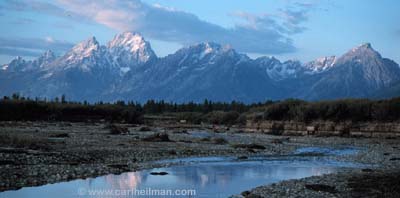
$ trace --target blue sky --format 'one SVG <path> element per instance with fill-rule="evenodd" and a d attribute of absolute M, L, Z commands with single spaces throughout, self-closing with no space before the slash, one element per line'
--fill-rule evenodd
<path fill-rule="evenodd" d="M 341 55 L 353 47 L 366 42 L 370 42 L 374 48 L 384 56 L 400 62 L 400 1 L 395 0 L 258 0 L 125 0 L 4 0 L 0 2 L 0 21 L 2 29 L 0 33 L 0 64 L 8 63 L 13 57 L 19 55 L 30 59 L 49 49 L 54 50 L 60 55 L 78 42 L 95 35 L 101 44 L 106 44 L 116 34 L 123 31 L 134 31 L 142 33 L 145 38 L 150 41 L 158 56 L 163 56 L 172 53 L 180 47 L 206 41 L 214 41 L 223 44 L 229 44 L 240 52 L 248 54 L 253 57 L 264 55 L 277 57 L 283 60 L 292 59 L 297 59 L 304 62 L 323 56 L 334 55 Z"/>

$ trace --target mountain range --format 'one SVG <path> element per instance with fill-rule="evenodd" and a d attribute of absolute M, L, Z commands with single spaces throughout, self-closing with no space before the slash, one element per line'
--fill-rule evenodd
<path fill-rule="evenodd" d="M 57 57 L 52 51 L 47 51 L 41 56 L 34 60 L 26 60 L 19 57 L 0 67 L 0 95 L 10 95 L 16 92 L 29 97 L 52 98 L 66 95 L 69 100 L 105 101 L 128 100 L 143 102 L 150 99 L 183 102 L 193 101 L 200 102 L 206 99 L 214 101 L 230 101 L 234 100 L 248 103 L 289 98 L 298 98 L 308 100 L 317 100 L 347 98 L 380 98 L 400 96 L 400 66 L 390 59 L 384 58 L 367 43 L 353 48 L 340 57 L 332 56 L 323 57 L 307 63 L 291 60 L 283 62 L 273 57 L 262 57 L 255 59 L 250 59 L 247 55 L 236 52 L 233 48 L 210 42 L 201 43 L 180 49 L 176 52 L 165 57 L 157 57 L 150 45 L 139 33 L 125 32 L 115 36 L 107 45 L 100 45 L 96 38 L 92 37 L 76 45 L 62 56 Z"/>

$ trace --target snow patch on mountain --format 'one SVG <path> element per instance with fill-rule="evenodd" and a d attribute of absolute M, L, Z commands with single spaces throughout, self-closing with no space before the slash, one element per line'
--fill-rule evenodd
<path fill-rule="evenodd" d="M 150 43 L 145 40 L 141 34 L 137 33 L 129 32 L 125 32 L 115 36 L 107 45 L 107 48 L 112 61 L 117 67 L 121 68 L 121 72 L 125 73 L 135 67 L 137 67 L 157 58 L 154 52 L 151 47 Z"/>
<path fill-rule="evenodd" d="M 304 66 L 308 71 L 305 73 L 320 73 L 328 70 L 333 67 L 334 67 L 335 64 L 337 59 L 336 56 L 329 56 L 325 57 L 322 57 L 310 62 L 306 63 Z"/>
<path fill-rule="evenodd" d="M 1 70 L 5 71 L 16 72 L 25 72 L 34 70 L 38 70 L 48 64 L 52 62 L 56 59 L 56 57 L 52 51 L 49 50 L 44 52 L 41 56 L 34 60 L 25 60 L 21 57 L 19 56 L 14 59 L 8 64 L 6 64 L 2 65 Z"/>
<path fill-rule="evenodd" d="M 260 67 L 264 68 L 270 78 L 277 81 L 282 80 L 288 78 L 292 78 L 296 77 L 299 72 L 303 69 L 301 64 L 299 61 L 295 60 L 289 60 L 282 63 L 277 59 L 274 57 L 261 57 L 257 59 L 256 58 L 255 63 Z"/>
<path fill-rule="evenodd" d="M 61 57 L 56 57 L 53 52 L 47 51 L 40 57 L 31 61 L 27 61 L 19 57 L 0 67 L 0 77 L 18 85 L 10 88 L 8 94 L 17 91 L 41 97 L 53 97 L 65 94 L 79 100 L 83 99 L 100 100 L 113 100 L 122 98 L 132 100 L 162 99 L 178 101 L 200 100 L 210 97 L 210 99 L 228 101 L 232 100 L 259 101 L 267 98 L 278 99 L 286 97 L 294 97 L 310 99 L 342 97 L 362 97 L 371 91 L 386 87 L 395 82 L 400 81 L 400 70 L 398 65 L 393 61 L 384 58 L 368 44 L 364 44 L 352 49 L 340 57 L 331 56 L 325 57 L 303 64 L 296 60 L 280 61 L 274 57 L 261 57 L 254 60 L 245 55 L 237 52 L 229 46 L 224 46 L 211 42 L 201 43 L 183 48 L 172 54 L 162 58 L 157 58 L 149 43 L 139 33 L 125 32 L 115 36 L 107 45 L 100 45 L 96 38 L 92 37 L 74 46 L 71 50 Z"/>
<path fill-rule="evenodd" d="M 67 61 L 71 62 L 71 63 L 80 61 L 81 60 L 87 57 L 88 57 L 92 56 L 94 52 L 98 51 L 100 48 L 100 46 L 98 42 L 95 37 L 92 37 L 87 40 L 80 43 L 74 46 L 70 52 L 68 52 L 64 58 Z"/>

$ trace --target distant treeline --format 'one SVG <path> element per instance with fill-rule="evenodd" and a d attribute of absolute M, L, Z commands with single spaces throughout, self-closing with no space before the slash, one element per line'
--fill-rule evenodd
<path fill-rule="evenodd" d="M 41 100 L 37 99 L 33 100 L 28 98 L 20 97 L 16 94 L 11 97 L 5 97 L 0 100 L 0 120 L 36 121 L 40 120 L 53 121 L 70 121 L 74 122 L 103 120 L 120 122 L 122 121 L 132 123 L 138 123 L 142 122 L 143 116 L 139 105 L 102 104 L 94 104 L 92 105 L 88 103 L 70 102 L 66 101 L 64 95 L 60 100 L 57 98 L 51 101 Z"/>
<path fill-rule="evenodd" d="M 292 120 L 306 122 L 317 120 L 336 121 L 334 122 L 345 121 L 352 121 L 356 122 L 361 121 L 396 121 L 400 120 L 400 98 L 392 98 L 394 99 L 382 100 L 354 99 L 336 100 L 329 101 L 309 102 L 291 99 L 266 105 L 262 110 L 263 114 L 256 116 L 256 119 L 271 120 Z"/>
<path fill-rule="evenodd" d="M 261 103 L 250 105 L 245 105 L 244 103 L 234 102 L 229 103 L 213 102 L 206 100 L 202 104 L 192 102 L 180 104 L 160 101 L 149 100 L 146 104 L 142 104 L 135 102 L 131 102 L 117 101 L 113 103 L 99 102 L 91 104 L 85 101 L 81 102 L 77 102 L 67 101 L 65 96 L 49 100 L 36 98 L 34 99 L 22 97 L 14 93 L 11 97 L 5 96 L 0 101 L 0 120 L 20 120 L 25 121 L 29 120 L 33 121 L 37 120 L 60 121 L 96 121 L 100 120 L 133 123 L 142 123 L 144 114 L 181 113 L 177 117 L 183 119 L 186 115 L 191 114 L 202 115 L 210 113 L 217 115 L 225 114 L 221 116 L 221 120 L 215 119 L 217 123 L 228 123 L 227 119 L 230 118 L 229 123 L 235 122 L 239 115 L 247 111 L 252 107 L 266 105 Z M 209 120 L 204 117 L 200 119 L 196 116 L 196 123 Z M 194 116 L 189 116 L 188 122 L 195 120 L 189 119 Z M 226 114 L 221 112 L 230 112 Z M 234 118 L 231 118 L 233 114 Z"/>
<path fill-rule="evenodd" d="M 216 124 L 244 124 L 247 119 L 260 120 L 291 120 L 304 122 L 308 122 L 316 120 L 341 121 L 396 121 L 400 120 L 400 98 L 396 98 L 385 100 L 351 99 L 314 102 L 308 102 L 300 100 L 290 99 L 282 101 L 267 101 L 263 103 L 246 104 L 234 101 L 229 103 L 219 102 L 214 102 L 206 100 L 202 103 L 196 103 L 192 102 L 179 104 L 170 102 L 150 100 L 144 104 L 133 102 L 118 101 L 114 103 L 99 102 L 91 104 L 87 102 L 75 102 L 67 101 L 65 96 L 51 100 L 37 99 L 33 99 L 22 97 L 14 93 L 11 97 L 3 97 L 0 101 L 0 120 L 20 120 L 25 121 L 29 120 L 68 121 L 96 121 L 103 120 L 113 122 L 142 123 L 145 114 L 171 114 L 176 115 L 177 119 L 183 119 L 193 123 L 199 123 L 204 122 Z"/>

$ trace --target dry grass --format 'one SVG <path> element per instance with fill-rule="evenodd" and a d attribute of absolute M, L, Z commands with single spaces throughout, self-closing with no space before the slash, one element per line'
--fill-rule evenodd
<path fill-rule="evenodd" d="M 33 135 L 19 134 L 2 133 L 1 135 L 0 133 L 0 146 L 5 147 L 25 148 L 30 149 L 47 150 L 49 147 L 47 140 L 43 138 L 35 137 Z"/>

